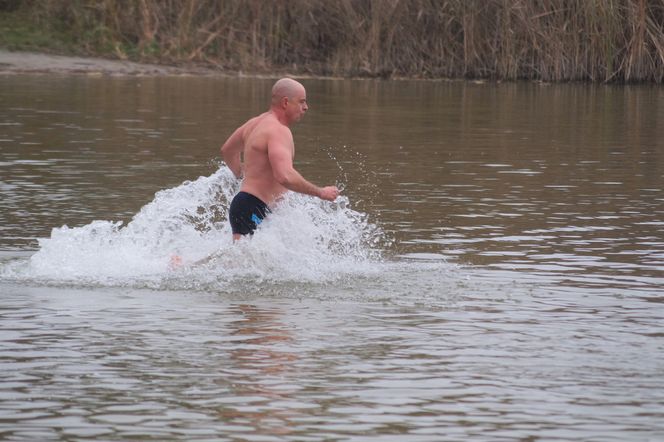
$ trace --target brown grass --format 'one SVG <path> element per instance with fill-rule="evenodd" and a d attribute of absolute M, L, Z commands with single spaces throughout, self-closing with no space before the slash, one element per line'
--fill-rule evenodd
<path fill-rule="evenodd" d="M 204 62 L 224 69 L 260 72 L 279 70 L 320 75 L 387 77 L 396 76 L 437 78 L 451 77 L 561 81 L 578 80 L 632 82 L 649 81 L 661 83 L 664 76 L 664 0 L 222 0 L 26 0 L 23 4 L 41 25 L 65 27 L 80 36 L 82 45 L 90 52 L 149 61 L 176 62 Z"/>

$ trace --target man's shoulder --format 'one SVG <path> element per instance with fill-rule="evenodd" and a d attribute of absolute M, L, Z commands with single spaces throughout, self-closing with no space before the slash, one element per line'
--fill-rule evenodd
<path fill-rule="evenodd" d="M 274 117 L 266 113 L 253 118 L 247 121 L 242 127 L 243 139 L 251 144 L 257 144 L 268 143 L 272 141 L 279 143 L 292 143 L 293 138 L 292 133 L 288 127 L 282 124 Z"/>
<path fill-rule="evenodd" d="M 269 136 L 283 137 L 287 137 L 292 138 L 292 132 L 288 126 L 284 125 L 275 118 L 270 116 L 269 116 L 262 120 L 259 124 L 264 131 L 268 133 Z"/>
<path fill-rule="evenodd" d="M 288 129 L 290 131 L 287 126 L 285 126 L 278 121 L 275 117 L 268 112 L 264 113 L 256 116 L 248 120 L 244 124 L 244 126 L 250 126 L 257 127 L 255 126 L 266 127 L 276 127 Z"/>
<path fill-rule="evenodd" d="M 251 128 L 255 127 L 263 121 L 265 117 L 265 114 L 262 114 L 251 118 L 245 122 L 242 126 L 244 128 Z"/>
<path fill-rule="evenodd" d="M 242 125 L 240 129 L 242 132 L 245 139 L 252 134 L 258 132 L 256 130 L 263 131 L 267 124 L 266 119 L 266 114 L 262 114 L 252 118 L 248 120 Z"/>

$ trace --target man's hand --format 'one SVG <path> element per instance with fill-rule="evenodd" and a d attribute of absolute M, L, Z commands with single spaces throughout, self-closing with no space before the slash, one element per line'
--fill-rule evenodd
<path fill-rule="evenodd" d="M 338 197 L 340 192 L 336 186 L 327 186 L 323 188 L 322 188 L 319 195 L 319 198 L 329 201 L 333 201 Z"/>

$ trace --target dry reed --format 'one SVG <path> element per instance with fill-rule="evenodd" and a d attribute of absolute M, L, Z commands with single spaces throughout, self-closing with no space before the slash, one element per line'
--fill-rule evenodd
<path fill-rule="evenodd" d="M 395 76 L 438 78 L 445 77 L 512 79 L 617 81 L 621 82 L 648 81 L 661 83 L 664 76 L 664 0 L 222 0 L 26 0 L 24 5 L 40 23 L 49 26 L 64 26 L 76 33 L 90 53 L 112 54 L 142 60 L 172 62 L 203 62 L 230 70 L 257 71 L 281 70 L 318 75 L 390 77 Z"/>

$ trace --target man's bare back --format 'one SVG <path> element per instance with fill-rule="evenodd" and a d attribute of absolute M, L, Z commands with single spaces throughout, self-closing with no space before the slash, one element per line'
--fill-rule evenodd
<path fill-rule="evenodd" d="M 240 192 L 233 200 L 229 215 L 235 240 L 248 233 L 252 233 L 268 212 L 267 206 L 271 205 L 288 190 L 315 196 L 325 200 L 333 201 L 339 194 L 339 190 L 334 186 L 319 187 L 303 178 L 293 167 L 294 149 L 293 136 L 288 126 L 300 120 L 307 110 L 306 91 L 301 84 L 291 79 L 281 79 L 274 84 L 272 91 L 272 103 L 269 111 L 251 119 L 235 130 L 221 148 L 222 157 L 228 166 L 238 178 L 244 177 Z"/>
<path fill-rule="evenodd" d="M 288 190 L 276 180 L 269 159 L 268 147 L 275 136 L 275 132 L 291 131 L 283 125 L 269 111 L 257 117 L 253 118 L 243 125 L 242 129 L 244 144 L 244 178 L 242 183 L 241 190 L 254 195 L 270 205 Z M 290 150 L 293 151 L 292 134 L 291 136 Z"/>

